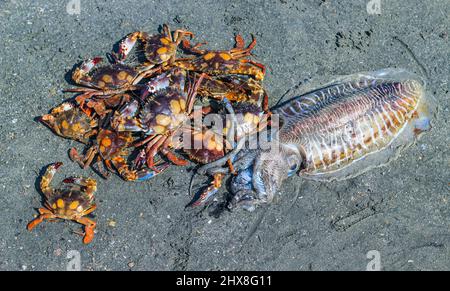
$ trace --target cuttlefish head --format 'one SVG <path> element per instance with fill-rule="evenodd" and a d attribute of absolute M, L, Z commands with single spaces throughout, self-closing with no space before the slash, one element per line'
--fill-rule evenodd
<path fill-rule="evenodd" d="M 261 151 L 255 162 L 253 172 L 253 186 L 260 200 L 268 203 L 272 201 L 274 196 L 280 189 L 284 180 L 294 174 L 299 170 L 302 163 L 302 157 L 298 148 L 292 145 L 279 144 L 268 151 Z"/>

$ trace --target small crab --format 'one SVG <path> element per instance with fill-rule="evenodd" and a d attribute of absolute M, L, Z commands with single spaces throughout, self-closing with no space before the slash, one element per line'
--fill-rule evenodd
<path fill-rule="evenodd" d="M 133 138 L 131 132 L 118 132 L 107 129 L 102 129 L 98 134 L 92 146 L 87 151 L 85 155 L 80 155 L 74 147 L 69 152 L 70 158 L 79 164 L 82 168 L 86 168 L 90 166 L 97 155 L 96 165 L 99 171 L 105 178 L 109 176 L 109 172 L 104 168 L 103 163 L 104 163 L 109 171 L 118 173 L 123 179 L 128 181 L 145 180 L 150 179 L 158 173 L 144 169 L 137 170 L 131 169 L 127 162 L 126 158 L 129 154 L 128 148 L 133 141 Z M 164 164 L 159 166 L 158 170 L 160 172 L 168 166 Z"/>
<path fill-rule="evenodd" d="M 226 98 L 231 102 L 247 102 L 262 106 L 265 112 L 268 112 L 268 97 L 262 85 L 261 81 L 257 81 L 249 76 L 223 75 L 225 76 L 217 76 L 205 78 L 205 80 L 199 88 L 198 95 L 202 97 L 212 98 L 218 100 L 222 100 Z"/>
<path fill-rule="evenodd" d="M 137 85 L 144 76 L 143 74 L 139 74 L 134 68 L 128 65 L 117 63 L 110 65 L 97 67 L 95 66 L 104 60 L 100 57 L 96 57 L 85 61 L 75 69 L 72 75 L 73 82 L 85 87 L 65 89 L 65 92 L 81 92 L 82 94 L 77 96 L 75 99 L 82 107 L 85 101 L 91 97 L 109 99 L 112 95 L 140 89 L 140 85 Z"/>
<path fill-rule="evenodd" d="M 94 201 L 94 194 L 96 190 L 96 180 L 89 178 L 68 178 L 64 180 L 61 188 L 56 189 L 51 187 L 50 184 L 56 171 L 63 164 L 60 162 L 52 164 L 48 167 L 40 182 L 40 188 L 45 197 L 45 201 L 44 208 L 39 208 L 39 216 L 33 220 L 26 227 L 30 231 L 45 220 L 63 219 L 75 221 L 85 226 L 85 231 L 83 241 L 86 244 L 90 243 L 94 236 L 94 231 L 96 226 L 96 222 L 84 216 L 93 212 L 96 208 Z"/>
<path fill-rule="evenodd" d="M 236 43 L 235 47 L 229 50 L 216 51 L 202 50 L 198 48 L 204 43 L 198 44 L 192 47 L 187 39 L 183 41 L 183 46 L 184 50 L 192 54 L 196 54 L 199 56 L 191 58 L 179 59 L 174 62 L 174 66 L 190 71 L 205 73 L 209 75 L 228 75 L 232 74 L 253 76 L 257 80 L 263 80 L 265 75 L 265 66 L 250 59 L 246 59 L 245 57 L 251 55 L 251 51 L 256 44 L 256 40 L 253 36 L 253 40 L 249 46 L 245 49 L 244 40 L 239 34 L 235 36 Z"/>
<path fill-rule="evenodd" d="M 93 118 L 91 110 L 88 109 L 84 110 L 69 102 L 65 102 L 51 110 L 50 114 L 43 115 L 40 120 L 57 134 L 63 137 L 71 139 L 87 144 L 90 138 L 97 133 L 97 129 L 98 123 L 97 119 Z"/>
<path fill-rule="evenodd" d="M 177 165 L 186 165 L 187 161 L 178 157 L 171 152 L 170 148 L 178 148 L 176 138 L 179 133 L 183 131 L 183 126 L 197 114 L 203 114 L 203 112 L 198 112 L 193 110 L 193 106 L 198 88 L 204 78 L 203 74 L 196 80 L 194 80 L 184 87 L 184 77 L 175 79 L 183 82 L 182 86 L 178 83 L 172 84 L 157 91 L 152 94 L 151 98 L 147 98 L 138 115 L 139 106 L 137 101 L 132 102 L 117 113 L 112 122 L 112 126 L 119 131 L 142 132 L 148 136 L 133 145 L 137 147 L 146 144 L 147 154 L 147 166 L 154 169 L 154 157 L 158 152 L 164 155 L 173 163 Z M 175 75 L 184 76 L 186 72 L 178 68 L 174 68 L 171 72 Z"/>
<path fill-rule="evenodd" d="M 146 61 L 137 68 L 138 72 L 143 72 L 148 76 L 174 62 L 177 49 L 179 45 L 187 35 L 193 37 L 193 33 L 185 30 L 177 30 L 173 32 L 173 36 L 168 26 L 164 23 L 162 33 L 150 36 L 147 32 L 137 31 L 130 34 L 121 42 L 120 41 L 118 55 L 116 58 L 118 62 L 123 62 L 139 39 L 143 44 L 143 48 Z"/>

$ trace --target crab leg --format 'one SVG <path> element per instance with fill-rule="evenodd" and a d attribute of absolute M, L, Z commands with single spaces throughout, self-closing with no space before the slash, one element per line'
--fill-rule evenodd
<path fill-rule="evenodd" d="M 236 35 L 235 40 L 236 40 L 236 44 L 235 48 L 231 49 L 230 52 L 234 59 L 237 59 L 242 58 L 251 54 L 251 50 L 256 46 L 256 39 L 252 33 L 252 41 L 247 48 L 244 49 L 244 42 L 241 36 L 240 35 Z"/>
<path fill-rule="evenodd" d="M 80 108 L 83 108 L 86 100 L 87 99 L 91 98 L 91 97 L 96 94 L 94 93 L 98 91 L 96 90 L 94 91 L 81 91 L 84 92 L 84 93 L 75 97 L 75 101 L 80 105 Z M 83 89 L 85 88 L 80 88 Z M 79 87 L 78 89 L 80 89 Z"/>
<path fill-rule="evenodd" d="M 112 172 L 115 172 L 115 170 L 112 164 L 112 161 L 110 160 L 105 160 L 104 162 L 108 170 Z"/>
<path fill-rule="evenodd" d="M 155 68 L 143 67 L 143 69 L 140 65 L 139 67 L 142 72 L 138 74 L 138 75 L 133 82 L 134 86 L 135 85 L 145 78 L 149 78 L 156 74 L 157 73 L 161 73 L 163 69 L 161 66 L 159 66 Z M 146 61 L 145 63 L 147 63 Z"/>
<path fill-rule="evenodd" d="M 110 175 L 110 172 L 106 169 L 104 165 L 103 160 L 99 155 L 97 158 L 97 163 L 96 161 L 97 168 L 100 173 L 103 177 L 103 178 L 108 179 Z"/>
<path fill-rule="evenodd" d="M 148 148 L 152 146 L 155 142 L 159 140 L 160 136 L 154 135 L 150 135 L 148 136 L 142 140 L 137 142 L 131 145 L 134 147 L 138 147 L 144 145 L 146 143 Z"/>
<path fill-rule="evenodd" d="M 62 91 L 67 92 L 81 92 L 83 93 L 88 92 L 92 93 L 91 96 L 95 96 L 98 98 L 109 98 L 111 94 L 112 95 L 124 93 L 122 92 L 127 91 L 133 91 L 143 89 L 141 88 L 145 85 L 139 85 L 136 77 L 132 85 L 129 85 L 119 89 L 103 89 L 81 88 L 73 88 L 65 89 Z M 88 85 L 91 86 L 93 85 Z"/>
<path fill-rule="evenodd" d="M 252 60 L 244 59 L 240 60 L 241 63 L 249 63 L 261 69 L 262 70 L 262 74 L 265 75 L 266 71 L 266 69 L 264 65 L 260 63 L 256 62 Z M 257 77 L 256 75 L 255 77 Z"/>
<path fill-rule="evenodd" d="M 86 217 L 83 217 L 76 219 L 76 223 L 77 222 L 85 226 L 85 232 L 84 236 L 83 241 L 84 244 L 88 244 L 93 240 L 94 236 L 94 231 L 96 227 L 96 222 Z M 91 212 L 96 209 L 93 207 L 95 209 L 91 210 Z"/>
<path fill-rule="evenodd" d="M 137 168 L 139 169 L 143 167 L 145 165 L 146 161 L 146 156 L 145 149 L 141 149 L 137 155 L 133 162 L 133 168 Z"/>
<path fill-rule="evenodd" d="M 76 149 L 77 148 L 72 147 L 69 152 L 69 156 L 72 161 L 76 162 L 84 169 L 88 168 L 91 164 L 94 158 L 97 153 L 97 150 L 93 147 L 90 148 L 84 156 L 80 155 Z"/>
<path fill-rule="evenodd" d="M 215 195 L 220 188 L 221 187 L 224 174 L 220 173 L 217 173 L 213 175 L 213 180 L 210 185 L 204 190 L 200 192 L 199 193 L 199 194 L 194 196 L 194 197 L 191 201 L 186 207 L 190 207 L 189 206 L 193 207 L 202 205 L 206 203 L 211 197 Z"/>
<path fill-rule="evenodd" d="M 34 219 L 30 222 L 29 222 L 27 226 L 27 230 L 31 231 L 33 229 L 39 224 L 43 222 L 44 220 L 53 219 L 57 217 L 49 210 L 44 208 L 39 208 L 38 210 L 40 214 L 39 216 Z"/>
<path fill-rule="evenodd" d="M 192 47 L 189 41 L 185 39 L 181 42 L 183 51 L 184 50 L 187 51 L 192 54 L 197 54 L 202 55 L 206 53 L 206 50 L 204 50 L 198 49 L 202 46 L 207 44 L 207 42 L 199 43 L 198 43 L 193 46 Z M 182 61 L 186 60 L 190 60 L 190 58 L 181 58 L 177 60 L 182 60 Z"/>
<path fill-rule="evenodd" d="M 184 166 L 188 164 L 188 162 L 184 159 L 177 157 L 174 153 L 169 150 L 168 145 L 171 141 L 168 137 L 161 148 L 161 153 L 165 156 L 173 163 L 176 165 L 180 166 Z"/>
<path fill-rule="evenodd" d="M 147 164 L 150 169 L 157 171 L 154 166 L 154 157 L 158 151 L 158 150 L 165 141 L 168 138 L 165 136 L 158 136 L 154 139 L 156 139 L 156 141 L 150 145 L 147 146 Z"/>
<path fill-rule="evenodd" d="M 194 86 L 190 86 L 187 97 L 187 112 L 190 113 L 192 112 L 193 107 L 197 93 L 198 90 L 203 80 L 207 75 L 204 73 L 202 73 L 199 77 L 197 81 L 194 80 L 195 83 Z"/>
<path fill-rule="evenodd" d="M 97 150 L 94 148 L 92 148 L 88 150 L 87 157 L 85 163 L 83 167 L 83 169 L 87 169 L 92 163 L 92 162 L 95 157 L 97 153 Z"/>
<path fill-rule="evenodd" d="M 235 39 L 236 45 L 235 43 L 235 48 L 231 50 L 233 53 L 233 50 L 243 50 L 245 46 L 245 44 L 244 40 L 241 35 L 237 34 L 235 37 Z"/>

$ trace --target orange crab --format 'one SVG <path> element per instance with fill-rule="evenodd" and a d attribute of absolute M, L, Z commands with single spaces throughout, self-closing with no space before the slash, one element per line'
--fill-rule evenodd
<path fill-rule="evenodd" d="M 103 58 L 99 57 L 95 57 L 95 58 L 84 61 L 80 66 L 75 69 L 72 75 L 73 81 L 84 87 L 66 89 L 65 92 L 78 92 L 83 93 L 75 98 L 75 99 L 82 107 L 87 99 L 94 98 L 109 98 L 115 94 L 123 93 L 127 91 L 131 91 L 140 89 L 139 83 L 146 74 L 140 74 L 131 66 L 119 63 L 104 66 L 96 67 L 96 65 L 102 62 Z"/>
<path fill-rule="evenodd" d="M 172 34 L 168 26 L 164 23 L 162 33 L 150 36 L 147 32 L 137 31 L 130 34 L 120 42 L 119 47 L 118 56 L 116 56 L 117 61 L 122 62 L 124 61 L 139 39 L 143 44 L 145 61 L 136 68 L 139 73 L 143 72 L 147 77 L 162 69 L 166 69 L 166 67 L 174 62 L 178 46 L 184 39 L 187 36 L 193 37 L 193 33 L 185 30 L 176 30 Z"/>
<path fill-rule="evenodd" d="M 85 226 L 85 231 L 83 241 L 86 245 L 94 239 L 94 231 L 96 226 L 96 222 L 84 216 L 93 212 L 96 208 L 94 201 L 94 194 L 96 190 L 96 180 L 89 178 L 68 178 L 63 181 L 63 187 L 56 189 L 52 188 L 50 185 L 54 175 L 62 163 L 58 162 L 53 164 L 48 167 L 40 182 L 40 188 L 45 197 L 45 201 L 44 208 L 39 208 L 39 216 L 33 220 L 27 225 L 27 229 L 30 231 L 45 220 L 63 219 L 75 221 Z"/>
<path fill-rule="evenodd" d="M 77 107 L 73 104 L 69 102 L 65 102 L 51 110 L 50 114 L 43 115 L 40 120 L 57 134 L 62 137 L 72 139 L 87 144 L 90 138 L 97 133 L 98 120 L 94 118 L 90 109 L 82 109 L 82 107 Z"/>
<path fill-rule="evenodd" d="M 191 57 L 175 60 L 174 65 L 189 71 L 201 72 L 210 75 L 228 75 L 232 74 L 253 76 L 258 81 L 263 80 L 265 75 L 265 66 L 250 59 L 244 58 L 251 55 L 251 51 L 256 44 L 256 39 L 252 36 L 253 40 L 247 48 L 245 48 L 244 39 L 239 35 L 235 36 L 236 43 L 235 47 L 229 50 L 222 50 L 218 51 L 204 50 L 198 49 L 204 43 L 200 43 L 194 46 L 190 45 L 189 41 L 185 40 L 182 42 L 184 50 L 189 53 L 199 55 L 196 57 Z"/>
<path fill-rule="evenodd" d="M 262 85 L 261 81 L 257 81 L 250 76 L 224 75 L 226 76 L 215 76 L 206 78 L 198 90 L 198 95 L 202 97 L 211 98 L 218 100 L 222 100 L 226 98 L 231 102 L 248 102 L 262 106 L 264 111 L 268 113 L 268 96 Z"/>
<path fill-rule="evenodd" d="M 232 149 L 232 146 L 222 134 L 208 128 L 204 128 L 201 130 L 192 129 L 191 134 L 193 147 L 183 148 L 183 151 L 188 154 L 190 160 L 200 164 L 208 164 L 215 161 L 225 156 L 226 152 Z M 194 198 L 187 206 L 197 206 L 203 204 L 210 197 L 214 195 L 222 185 L 222 180 L 225 176 L 221 173 L 217 173 L 213 175 L 213 179 L 208 187 L 202 191 L 199 196 Z"/>

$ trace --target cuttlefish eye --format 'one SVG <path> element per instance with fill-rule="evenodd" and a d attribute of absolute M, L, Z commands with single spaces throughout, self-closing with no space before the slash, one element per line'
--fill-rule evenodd
<path fill-rule="evenodd" d="M 299 165 L 298 167 L 298 164 L 293 164 L 292 166 L 291 164 L 290 170 L 289 168 L 288 175 L 289 177 L 296 173 L 298 169 Z"/>
<path fill-rule="evenodd" d="M 291 176 L 298 171 L 301 163 L 297 157 L 295 156 L 290 156 L 292 157 L 288 158 L 288 162 L 287 160 L 289 167 L 288 176 Z"/>

